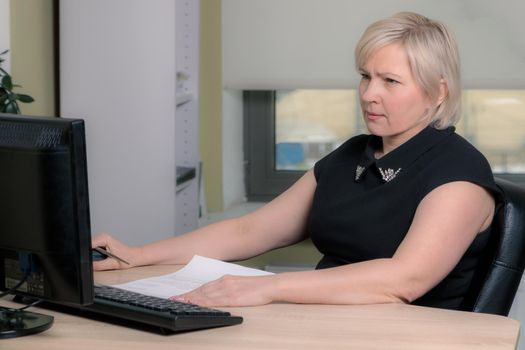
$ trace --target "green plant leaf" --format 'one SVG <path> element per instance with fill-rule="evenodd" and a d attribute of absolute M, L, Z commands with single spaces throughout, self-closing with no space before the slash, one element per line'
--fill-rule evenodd
<path fill-rule="evenodd" d="M 11 77 L 8 75 L 6 75 L 2 77 L 1 83 L 4 88 L 9 91 L 11 91 L 13 87 Z"/>
<path fill-rule="evenodd" d="M 20 109 L 18 105 L 17 101 L 24 103 L 30 103 L 35 101 L 31 96 L 24 94 L 17 94 L 12 91 L 14 87 L 22 87 L 19 85 L 14 84 L 11 77 L 9 73 L 1 67 L 1 65 L 5 60 L 3 56 L 10 50 L 6 50 L 0 53 L 0 114 L 1 113 L 7 113 L 20 114 Z"/>
<path fill-rule="evenodd" d="M 31 96 L 23 94 L 17 94 L 15 98 L 21 102 L 26 103 L 30 103 L 34 101 L 34 100 Z"/>

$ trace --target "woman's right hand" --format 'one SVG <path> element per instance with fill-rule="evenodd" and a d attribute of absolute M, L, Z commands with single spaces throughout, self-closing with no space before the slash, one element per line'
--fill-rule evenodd
<path fill-rule="evenodd" d="M 129 265 L 116 259 L 109 257 L 102 260 L 93 262 L 93 269 L 96 271 L 105 270 L 124 269 L 136 266 L 138 266 L 137 261 L 138 256 L 140 253 L 140 248 L 127 246 L 110 235 L 106 233 L 98 235 L 92 239 L 92 248 L 100 247 L 129 263 Z"/>

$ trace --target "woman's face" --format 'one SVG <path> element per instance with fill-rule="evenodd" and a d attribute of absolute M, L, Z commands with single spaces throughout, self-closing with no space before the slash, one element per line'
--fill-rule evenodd
<path fill-rule="evenodd" d="M 411 71 L 407 54 L 402 44 L 393 43 L 381 48 L 372 53 L 360 70 L 362 77 L 359 87 L 360 99 L 364 120 L 370 133 L 388 139 L 398 145 L 406 141 L 423 129 L 429 124 L 429 113 L 431 105 L 431 100 L 423 90 L 416 82 Z"/>

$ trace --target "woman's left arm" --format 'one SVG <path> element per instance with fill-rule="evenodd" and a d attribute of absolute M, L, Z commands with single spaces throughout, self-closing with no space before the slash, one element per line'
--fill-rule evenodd
<path fill-rule="evenodd" d="M 373 260 L 321 270 L 285 273 L 270 276 L 248 277 L 226 276 L 201 287 L 176 299 L 206 306 L 237 306 L 260 305 L 275 301 L 282 301 L 299 303 L 342 304 L 359 304 L 401 302 L 408 303 L 422 296 L 449 274 L 459 261 L 478 233 L 488 227 L 492 221 L 495 205 L 492 195 L 483 188 L 470 182 L 457 181 L 440 186 L 429 193 L 419 204 L 409 231 L 392 258 Z"/>

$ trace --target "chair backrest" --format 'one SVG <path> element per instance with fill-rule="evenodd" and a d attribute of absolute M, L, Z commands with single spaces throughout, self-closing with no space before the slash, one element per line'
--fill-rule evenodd
<path fill-rule="evenodd" d="M 471 311 L 503 315 L 507 316 L 511 307 L 525 267 L 525 188 L 504 179 L 496 178 L 496 183 L 502 191 L 504 196 L 504 202 L 499 208 L 494 221 L 491 243 L 491 259 L 488 264 L 487 272 L 479 289 L 473 299 L 474 301 Z"/>

